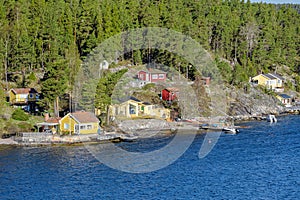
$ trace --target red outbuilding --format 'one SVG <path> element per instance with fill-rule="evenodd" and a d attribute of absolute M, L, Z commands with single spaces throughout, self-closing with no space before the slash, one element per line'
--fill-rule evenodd
<path fill-rule="evenodd" d="M 166 89 L 162 90 L 161 95 L 162 99 L 166 101 L 171 101 L 175 100 L 178 96 L 179 90 L 176 88 L 164 88 Z"/>
<path fill-rule="evenodd" d="M 147 70 L 142 70 L 138 72 L 138 79 L 140 79 L 140 80 L 153 83 L 158 82 L 162 82 L 160 81 L 164 82 L 166 79 L 166 75 L 167 73 L 163 71 L 156 69 L 151 69 Z"/>

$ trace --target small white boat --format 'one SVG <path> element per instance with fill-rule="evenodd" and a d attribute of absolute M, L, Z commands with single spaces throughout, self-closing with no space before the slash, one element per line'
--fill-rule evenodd
<path fill-rule="evenodd" d="M 237 128 L 231 127 L 224 127 L 222 130 L 223 132 L 228 133 L 235 134 L 239 133 L 239 130 Z"/>
<path fill-rule="evenodd" d="M 128 142 L 132 142 L 138 139 L 138 137 L 137 136 L 125 135 L 121 135 L 120 137 L 121 141 Z"/>
<path fill-rule="evenodd" d="M 276 123 L 277 121 L 276 117 L 274 116 L 276 115 L 268 115 L 267 120 L 268 122 L 273 123 L 273 122 Z"/>

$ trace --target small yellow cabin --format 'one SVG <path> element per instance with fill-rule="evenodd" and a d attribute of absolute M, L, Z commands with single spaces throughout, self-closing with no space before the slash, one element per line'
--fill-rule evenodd
<path fill-rule="evenodd" d="M 278 89 L 283 88 L 283 83 L 284 79 L 279 75 L 277 74 L 270 73 L 266 74 L 261 74 L 254 77 L 253 77 L 251 81 L 258 84 L 259 85 L 265 86 L 266 88 L 274 90 Z"/>
<path fill-rule="evenodd" d="M 279 99 L 282 104 L 287 107 L 293 106 L 292 105 L 292 99 L 289 95 L 285 94 L 279 94 L 275 97 L 277 97 L 277 99 Z"/>
<path fill-rule="evenodd" d="M 63 132 L 70 132 L 73 134 L 93 134 L 98 133 L 100 129 L 99 122 L 100 122 L 98 118 L 92 113 L 90 112 L 80 111 L 78 112 L 70 113 L 65 116 L 59 121 L 60 127 L 60 131 Z"/>
<path fill-rule="evenodd" d="M 38 93 L 34 88 L 14 88 L 9 91 L 9 101 L 11 105 L 22 104 L 27 104 L 30 102 L 34 102 L 38 101 L 39 98 Z"/>
<path fill-rule="evenodd" d="M 129 118 L 134 118 L 139 116 L 139 107 L 141 103 L 141 101 L 132 97 L 131 98 L 124 102 L 119 104 L 115 104 L 110 106 L 110 112 L 112 116 L 119 116 Z"/>
<path fill-rule="evenodd" d="M 124 102 L 119 104 L 115 104 L 110 106 L 110 115 L 113 117 L 138 118 L 136 117 L 149 117 L 165 119 L 169 119 L 170 117 L 170 110 L 158 105 L 154 105 L 147 102 L 143 102 L 133 97 L 129 97 L 131 98 Z"/>
<path fill-rule="evenodd" d="M 166 108 L 162 107 L 164 106 L 150 104 L 146 102 L 145 102 L 141 105 L 141 109 L 142 115 L 158 118 L 163 119 L 170 119 L 170 110 Z"/>

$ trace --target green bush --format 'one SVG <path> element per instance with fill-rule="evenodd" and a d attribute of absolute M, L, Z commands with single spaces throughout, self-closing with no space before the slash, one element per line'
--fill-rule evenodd
<path fill-rule="evenodd" d="M 23 132 L 27 132 L 32 131 L 33 128 L 32 125 L 26 122 L 22 122 L 18 124 L 19 131 Z"/>
<path fill-rule="evenodd" d="M 16 124 L 11 122 L 7 122 L 4 127 L 3 130 L 4 133 L 9 133 L 7 134 L 15 133 L 19 132 L 19 128 L 17 124 L 16 126 Z"/>
<path fill-rule="evenodd" d="M 296 83 L 295 88 L 298 93 L 299 91 L 300 93 L 300 76 L 297 75 L 295 78 L 295 85 Z"/>
<path fill-rule="evenodd" d="M 29 80 L 32 82 L 36 81 L 37 79 L 34 73 L 32 71 L 28 77 L 28 81 Z"/>
<path fill-rule="evenodd" d="M 149 84 L 144 85 L 142 89 L 145 90 L 149 90 L 156 87 L 157 86 L 153 83 L 149 83 Z"/>
<path fill-rule="evenodd" d="M 26 114 L 23 110 L 19 109 L 18 109 L 14 111 L 12 115 L 12 118 L 19 121 L 27 121 L 29 118 L 28 114 Z"/>

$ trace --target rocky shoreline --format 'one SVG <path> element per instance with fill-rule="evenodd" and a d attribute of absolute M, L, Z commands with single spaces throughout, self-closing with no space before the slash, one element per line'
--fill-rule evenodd
<path fill-rule="evenodd" d="M 113 130 L 107 131 L 103 131 L 101 135 L 96 134 L 80 135 L 66 135 L 62 136 L 58 135 L 53 135 L 49 133 L 22 133 L 12 137 L 4 139 L 0 139 L 0 145 L 30 146 L 34 146 L 55 145 L 71 145 L 78 144 L 95 143 L 112 142 L 133 141 L 137 139 L 154 137 L 155 135 L 162 134 L 173 134 L 179 130 L 199 130 L 199 124 L 204 123 L 213 119 L 211 118 L 201 118 L 201 121 L 185 120 L 178 122 L 168 122 L 164 120 L 152 119 L 126 120 L 121 121 L 117 122 L 117 126 L 113 126 Z M 254 114 L 252 115 L 248 114 L 246 115 L 238 115 L 230 117 L 233 122 L 237 123 L 247 121 L 259 121 L 266 120 L 267 114 Z M 275 112 L 269 113 L 278 116 L 294 114 L 283 108 L 280 112 Z"/>

